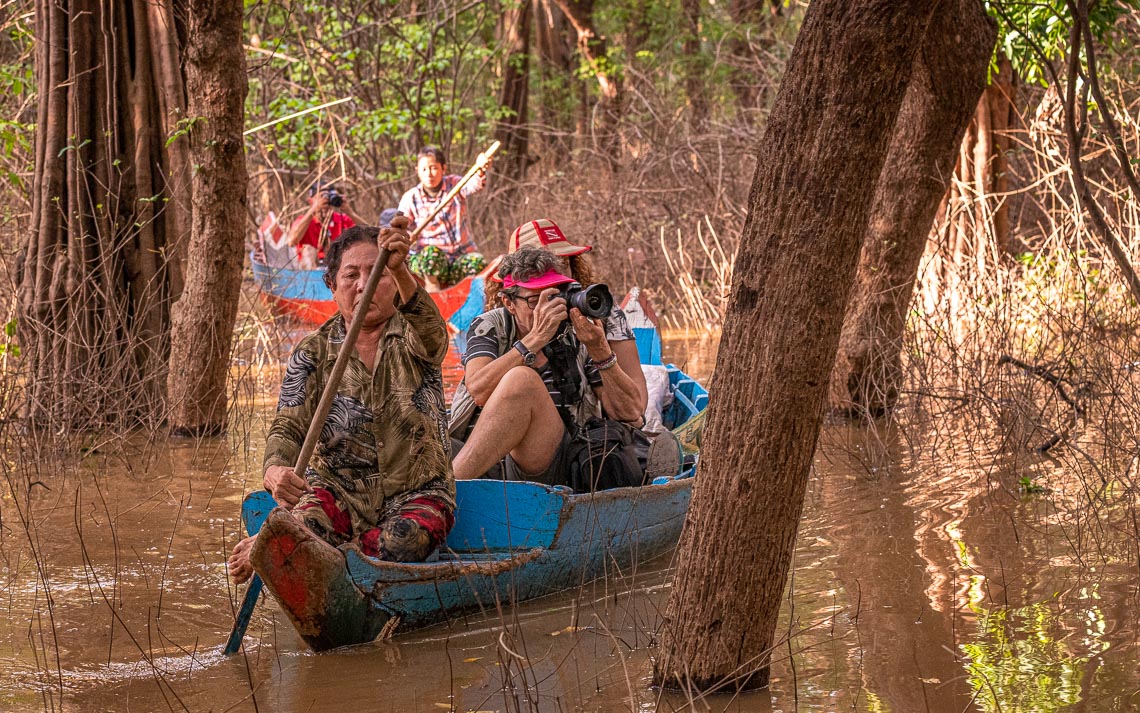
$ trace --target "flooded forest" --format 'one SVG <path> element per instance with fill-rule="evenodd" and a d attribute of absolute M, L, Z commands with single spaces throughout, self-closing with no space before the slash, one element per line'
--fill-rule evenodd
<path fill-rule="evenodd" d="M 1024 713 L 1140 711 L 1140 0 L 0 0 L 0 592 L 0 711 L 263 711 Z M 275 512 L 250 546 L 254 584 L 243 584 L 230 553 L 261 525 L 250 502 L 288 503 L 271 474 L 304 343 L 342 344 L 372 389 L 405 346 L 422 367 L 432 350 L 419 332 L 352 351 L 378 283 L 389 290 L 384 337 L 423 310 L 451 340 L 421 376 L 441 397 L 403 384 L 378 397 L 369 460 L 376 481 L 439 444 L 446 526 L 428 555 L 404 559 L 316 534 L 339 568 L 327 593 L 270 570 L 301 560 L 302 544 L 270 551 Z M 502 445 L 500 478 L 458 475 L 495 407 L 474 376 L 505 359 L 551 397 L 565 443 L 580 441 L 554 351 L 526 341 L 552 286 L 574 307 L 559 322 L 600 415 L 650 443 L 633 482 L 609 489 L 551 484 L 522 466 L 525 438 Z M 361 247 L 390 258 L 357 294 L 337 281 Z M 341 437 L 335 409 L 305 440 L 321 468 Z M 482 311 L 513 314 L 491 362 Z M 319 632 L 289 606 L 318 598 L 331 623 Z M 469 386 L 478 421 L 457 438 L 453 421 Z M 642 389 L 636 420 L 615 416 L 625 383 Z M 344 637 L 349 600 L 366 612 L 366 634 Z M 421 200 L 441 201 L 427 220 L 403 229 L 394 209 L 414 219 Z M 316 499 L 310 451 L 296 460 L 306 494 Z M 355 226 L 384 226 L 366 246 L 345 247 Z M 614 297 L 594 316 L 585 294 L 601 283 Z M 546 251 L 536 279 L 511 259 Z M 650 475 L 659 443 L 671 444 L 664 472 Z M 408 419 L 437 409 L 440 434 Z M 625 380 L 635 341 L 642 372 Z M 370 526 L 392 505 L 386 489 Z"/>

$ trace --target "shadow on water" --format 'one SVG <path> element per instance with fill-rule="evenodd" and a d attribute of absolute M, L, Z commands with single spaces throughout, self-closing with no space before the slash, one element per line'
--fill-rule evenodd
<path fill-rule="evenodd" d="M 263 602 L 256 611 L 243 654 L 228 660 L 220 655 L 238 597 L 225 578 L 224 556 L 236 539 L 242 494 L 259 485 L 260 448 L 273 403 L 263 395 L 241 420 L 246 431 L 228 442 L 160 444 L 131 440 L 86 454 L 81 466 L 50 471 L 16 457 L 0 502 L 0 541 L 8 618 L 0 627 L 0 710 L 380 711 L 855 711 L 1122 711 L 1136 708 L 1138 687 L 1135 535 L 1125 513 L 1108 506 L 1089 515 L 1083 476 L 1055 462 L 1010 460 L 996 447 L 962 447 L 950 423 L 873 429 L 829 424 L 821 437 L 780 628 L 792 634 L 776 654 L 770 690 L 736 697 L 718 696 L 698 701 L 648 688 L 661 611 L 667 601 L 671 570 L 667 559 L 519 607 L 496 610 L 388 641 L 317 656 L 308 651 L 273 604 Z M 716 351 L 708 342 L 670 340 L 665 357 L 707 380 Z M 1049 473 L 1050 493 L 1026 495 L 1017 488 L 1026 468 Z M 273 394 L 272 376 L 258 380 Z"/>

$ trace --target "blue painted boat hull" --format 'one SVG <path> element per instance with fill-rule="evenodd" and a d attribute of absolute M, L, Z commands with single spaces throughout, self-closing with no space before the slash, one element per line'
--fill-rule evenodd
<path fill-rule="evenodd" d="M 677 475 L 659 478 L 647 486 L 582 493 L 530 482 L 486 480 L 458 481 L 456 523 L 442 551 L 424 563 L 393 563 L 366 557 L 352 544 L 336 549 L 311 537 L 283 510 L 275 510 L 254 551 L 254 566 L 303 638 L 317 651 L 368 642 L 376 638 L 435 624 L 466 614 L 539 597 L 578 586 L 616 570 L 625 570 L 671 551 L 678 539 L 690 501 L 695 466 L 690 465 Z M 670 366 L 675 398 L 665 422 L 677 427 L 699 415 L 707 403 L 707 391 L 676 369 Z M 258 492 L 247 497 L 243 510 L 251 535 L 261 529 L 274 504 L 268 493 Z M 282 536 L 265 537 L 276 529 Z"/>
<path fill-rule="evenodd" d="M 321 325 L 338 312 L 329 290 L 323 281 L 323 269 L 297 269 L 285 267 L 270 267 L 251 257 L 253 274 L 266 302 L 279 310 L 309 324 Z M 495 258 L 480 274 L 467 277 L 458 283 L 430 295 L 453 330 L 462 335 L 476 316 L 484 312 L 485 283 L 495 271 L 501 258 Z"/>

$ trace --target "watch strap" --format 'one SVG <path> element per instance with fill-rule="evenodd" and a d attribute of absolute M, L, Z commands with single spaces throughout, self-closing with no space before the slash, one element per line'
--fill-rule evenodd
<path fill-rule="evenodd" d="M 537 356 L 525 346 L 521 340 L 514 342 L 513 348 L 521 354 L 525 365 L 532 366 Z"/>

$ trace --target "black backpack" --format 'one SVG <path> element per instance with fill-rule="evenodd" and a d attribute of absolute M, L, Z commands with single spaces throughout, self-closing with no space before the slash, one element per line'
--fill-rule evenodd
<path fill-rule="evenodd" d="M 588 492 L 621 487 L 633 487 L 643 485 L 645 478 L 643 462 L 649 447 L 649 441 L 642 432 L 618 421 L 607 419 L 591 419 L 582 427 L 577 429 L 570 446 L 567 459 L 569 485 L 575 492 Z"/>

